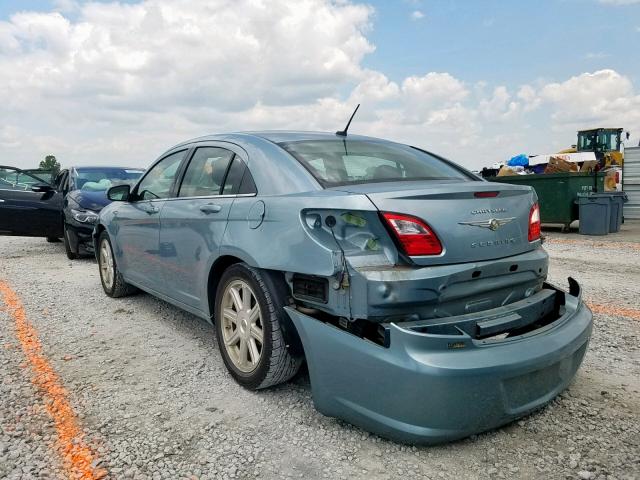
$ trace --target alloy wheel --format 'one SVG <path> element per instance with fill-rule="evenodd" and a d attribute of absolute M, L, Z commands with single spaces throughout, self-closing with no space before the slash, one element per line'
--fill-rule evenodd
<path fill-rule="evenodd" d="M 244 280 L 234 280 L 227 285 L 223 293 L 221 308 L 222 335 L 225 348 L 229 357 L 237 369 L 244 373 L 249 373 L 256 369 L 260 361 L 262 353 L 264 340 L 264 333 L 260 307 L 256 297 L 250 286 Z"/>
<path fill-rule="evenodd" d="M 112 289 L 115 276 L 115 267 L 113 257 L 109 243 L 106 239 L 102 241 L 100 248 L 100 272 L 102 280 L 107 289 Z"/>

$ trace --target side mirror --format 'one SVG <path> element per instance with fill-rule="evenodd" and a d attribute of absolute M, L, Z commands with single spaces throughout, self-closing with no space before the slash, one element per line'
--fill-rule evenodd
<path fill-rule="evenodd" d="M 38 183 L 40 184 L 36 184 L 32 185 L 31 189 L 33 192 L 40 193 L 48 193 L 54 191 L 54 187 L 50 185 L 46 184 Z"/>
<path fill-rule="evenodd" d="M 107 192 L 107 198 L 112 201 L 128 201 L 130 194 L 130 185 L 126 184 L 118 185 L 110 188 Z"/>

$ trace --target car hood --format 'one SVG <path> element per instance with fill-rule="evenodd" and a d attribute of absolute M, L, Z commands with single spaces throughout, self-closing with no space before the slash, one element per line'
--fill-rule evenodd
<path fill-rule="evenodd" d="M 106 197 L 106 191 L 88 191 L 76 190 L 69 193 L 68 197 L 77 203 L 81 208 L 94 211 L 100 211 L 105 206 L 112 202 Z"/>

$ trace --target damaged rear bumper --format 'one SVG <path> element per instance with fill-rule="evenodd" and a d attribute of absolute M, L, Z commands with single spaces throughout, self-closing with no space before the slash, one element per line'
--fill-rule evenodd
<path fill-rule="evenodd" d="M 292 308 L 286 308 L 301 337 L 309 369 L 314 404 L 321 413 L 342 419 L 387 438 L 409 443 L 436 443 L 450 441 L 502 425 L 545 405 L 569 385 L 582 362 L 592 330 L 592 315 L 580 298 L 580 286 L 570 278 L 570 293 L 545 284 L 544 290 L 534 296 L 508 306 L 453 318 L 385 324 L 385 345 L 379 345 L 304 314 Z"/>

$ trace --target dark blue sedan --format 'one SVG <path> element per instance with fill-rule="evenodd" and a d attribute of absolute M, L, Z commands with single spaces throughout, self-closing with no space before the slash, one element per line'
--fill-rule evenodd
<path fill-rule="evenodd" d="M 135 183 L 144 171 L 143 169 L 119 167 L 72 167 L 67 171 L 61 172 L 62 178 L 58 178 L 59 189 L 66 193 L 63 204 L 62 219 L 64 244 L 68 259 L 74 259 L 81 255 L 93 253 L 93 244 L 91 238 L 92 231 L 98 219 L 98 214 L 103 207 L 110 203 L 106 195 L 106 191 L 113 186 Z"/>

